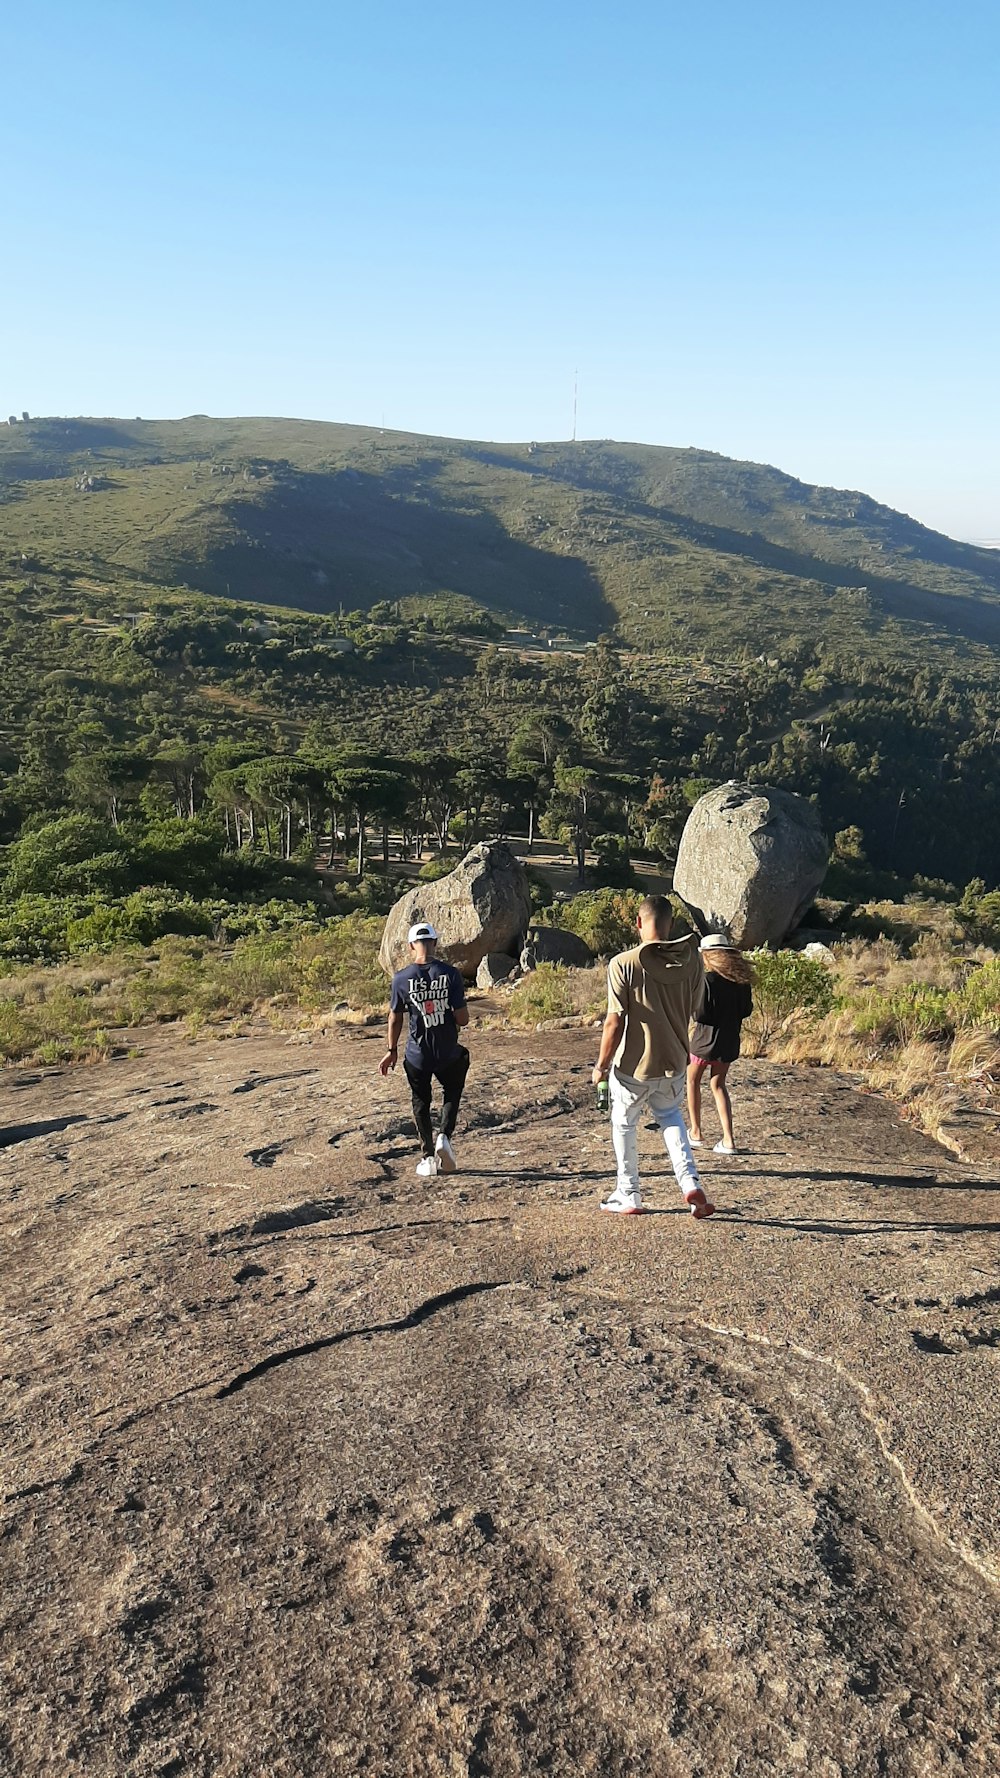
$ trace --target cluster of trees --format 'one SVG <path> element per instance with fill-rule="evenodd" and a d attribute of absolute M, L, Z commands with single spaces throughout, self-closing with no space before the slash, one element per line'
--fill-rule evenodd
<path fill-rule="evenodd" d="M 710 784 L 746 775 L 814 797 L 829 833 L 857 828 L 860 859 L 874 871 L 982 882 L 985 896 L 1000 883 L 1000 706 L 994 680 L 980 671 L 938 673 L 825 654 L 803 642 L 779 658 L 712 660 L 623 649 L 611 637 L 574 655 L 522 654 L 470 629 L 468 612 L 440 613 L 422 631 L 392 606 L 341 616 L 337 625 L 356 642 L 351 653 L 323 652 L 320 620 L 292 614 L 257 628 L 253 608 L 177 598 L 128 623 L 93 596 L 86 623 L 63 587 L 36 581 L 0 591 L 0 863 L 8 895 L 129 895 L 158 886 L 241 903 L 308 900 L 321 910 L 325 893 L 315 865 L 342 862 L 357 878 L 392 865 L 392 841 L 409 854 L 490 836 L 557 839 L 575 854 L 581 879 L 596 852 L 599 882 L 626 883 L 634 851 L 670 860 L 692 801 Z"/>

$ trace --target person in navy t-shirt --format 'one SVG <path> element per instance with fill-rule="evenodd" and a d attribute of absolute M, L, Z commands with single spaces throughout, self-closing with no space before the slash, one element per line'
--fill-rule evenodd
<path fill-rule="evenodd" d="M 415 962 L 394 974 L 391 987 L 386 1052 L 378 1067 L 384 1078 L 396 1066 L 404 1016 L 409 1015 L 409 1034 L 402 1064 L 411 1088 L 414 1119 L 422 1146 L 422 1158 L 415 1171 L 425 1179 L 457 1170 L 452 1140 L 470 1060 L 468 1050 L 458 1042 L 458 1029 L 469 1024 L 463 979 L 458 969 L 435 956 L 438 936 L 431 924 L 419 921 L 409 929 L 408 940 Z M 441 1083 L 444 1095 L 439 1134 L 435 1140 L 431 1119 L 432 1083 L 435 1078 Z"/>

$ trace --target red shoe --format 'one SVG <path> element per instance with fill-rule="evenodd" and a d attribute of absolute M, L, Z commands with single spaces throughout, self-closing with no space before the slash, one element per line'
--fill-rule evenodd
<path fill-rule="evenodd" d="M 704 1190 L 699 1187 L 685 1195 L 685 1200 L 691 1207 L 692 1216 L 696 1219 L 702 1219 L 712 1216 L 715 1212 L 715 1206 L 707 1198 Z"/>

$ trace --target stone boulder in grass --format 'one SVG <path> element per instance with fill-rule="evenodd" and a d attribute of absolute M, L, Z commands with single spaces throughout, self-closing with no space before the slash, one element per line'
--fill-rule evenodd
<path fill-rule="evenodd" d="M 533 923 L 529 928 L 520 960 L 521 966 L 526 972 L 535 969 L 540 963 L 552 963 L 570 967 L 587 967 L 594 962 L 594 953 L 586 943 L 572 931 Z"/>
<path fill-rule="evenodd" d="M 828 846 L 813 806 L 798 795 L 778 789 L 732 781 L 701 796 L 690 813 L 681 838 L 672 886 L 702 933 L 722 927 L 740 947 L 780 945 L 799 923 L 822 884 L 828 861 Z"/>
<path fill-rule="evenodd" d="M 476 972 L 476 986 L 487 991 L 522 974 L 518 959 L 506 953 L 489 952 L 481 961 Z"/>
<path fill-rule="evenodd" d="M 379 954 L 380 964 L 388 975 L 412 961 L 407 939 L 408 929 L 418 921 L 429 921 L 439 933 L 439 954 L 455 965 L 467 979 L 474 979 L 480 962 L 490 953 L 501 952 L 515 958 L 519 955 L 531 913 L 528 879 L 523 864 L 503 842 L 490 842 L 474 846 L 451 873 L 431 883 L 417 885 L 398 901 L 387 918 Z"/>

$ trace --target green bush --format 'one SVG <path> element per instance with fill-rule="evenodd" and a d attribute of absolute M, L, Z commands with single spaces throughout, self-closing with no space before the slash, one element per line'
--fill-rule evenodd
<path fill-rule="evenodd" d="M 126 844 L 110 824 L 91 815 L 77 814 L 61 817 L 26 833 L 9 847 L 6 864 L 6 886 L 10 894 L 53 894 L 64 895 L 98 893 L 113 895 L 127 890 L 135 881 L 133 864 Z"/>
<path fill-rule="evenodd" d="M 595 840 L 596 862 L 592 874 L 594 881 L 602 887 L 627 888 L 633 887 L 636 881 L 629 857 L 627 842 L 621 835 L 610 833 L 598 836 Z"/>
<path fill-rule="evenodd" d="M 598 890 L 582 892 L 567 902 L 554 905 L 543 913 L 541 921 L 575 933 L 598 955 L 608 955 L 630 947 L 637 942 L 636 920 L 639 907 L 644 898 L 642 890 L 603 888 Z"/>
<path fill-rule="evenodd" d="M 1000 1035 L 1000 957 L 992 957 L 969 974 L 962 986 L 951 997 L 959 1022 L 965 1024 L 984 1025 Z"/>
<path fill-rule="evenodd" d="M 877 1043 L 904 1044 L 914 1039 L 938 1040 L 953 1034 L 956 1018 L 952 994 L 925 982 L 913 981 L 888 991 L 870 990 L 862 999 L 853 1020 L 855 1034 Z"/>
<path fill-rule="evenodd" d="M 958 913 L 966 936 L 975 941 L 990 944 L 1000 944 L 1000 890 L 986 891 L 983 879 L 974 879 L 966 886 L 958 905 Z"/>
<path fill-rule="evenodd" d="M 66 955 L 66 932 L 68 924 L 86 914 L 92 904 L 73 898 L 44 895 L 21 894 L 16 900 L 0 905 L 0 970 L 6 971 L 13 966 L 52 961 Z"/>
<path fill-rule="evenodd" d="M 354 911 L 386 915 L 409 886 L 405 879 L 393 876 L 365 875 L 356 884 L 339 883 L 333 892 L 337 913 L 345 915 Z"/>
<path fill-rule="evenodd" d="M 530 972 L 517 984 L 510 1001 L 510 1017 L 514 1023 L 533 1025 L 550 1019 L 569 1016 L 573 1011 L 573 1003 L 563 967 L 555 964 L 542 964 Z"/>
<path fill-rule="evenodd" d="M 753 968 L 753 1030 L 761 1048 L 765 1047 L 784 1020 L 797 1011 L 820 1017 L 830 1010 L 834 1001 L 834 988 L 830 972 L 823 961 L 792 950 L 762 951 L 751 952 L 749 958 Z"/>
<path fill-rule="evenodd" d="M 423 882 L 434 882 L 451 873 L 456 868 L 456 861 L 441 857 L 430 860 L 421 867 L 418 873 L 419 880 Z"/>
<path fill-rule="evenodd" d="M 548 881 L 540 871 L 529 865 L 525 867 L 528 884 L 531 912 L 536 915 L 553 904 L 554 893 Z"/>

